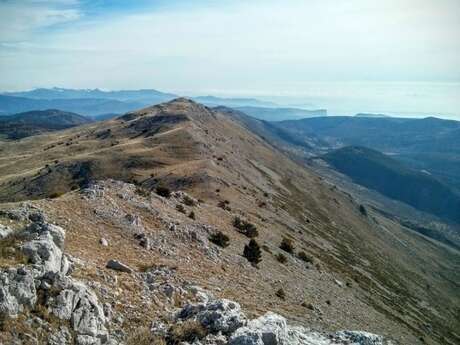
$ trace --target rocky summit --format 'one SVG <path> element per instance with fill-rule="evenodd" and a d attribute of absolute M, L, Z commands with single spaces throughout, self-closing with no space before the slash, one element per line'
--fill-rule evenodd
<path fill-rule="evenodd" d="M 456 251 L 412 231 L 387 214 L 357 201 L 355 197 L 288 156 L 281 149 L 250 130 L 245 122 L 230 112 L 213 109 L 184 98 L 125 114 L 116 118 L 0 143 L 0 344 L 101 345 L 380 345 L 455 344 L 458 339 L 458 287 L 455 282 Z"/>

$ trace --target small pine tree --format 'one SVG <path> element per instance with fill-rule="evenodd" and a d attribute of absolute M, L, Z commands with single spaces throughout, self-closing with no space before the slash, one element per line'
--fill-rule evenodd
<path fill-rule="evenodd" d="M 161 196 L 167 198 L 169 198 L 171 194 L 171 192 L 169 188 L 164 186 L 158 186 L 156 189 L 156 193 Z"/>
<path fill-rule="evenodd" d="M 251 263 L 256 266 L 261 260 L 261 250 L 259 244 L 253 239 L 251 239 L 248 244 L 244 246 L 243 256 Z"/>

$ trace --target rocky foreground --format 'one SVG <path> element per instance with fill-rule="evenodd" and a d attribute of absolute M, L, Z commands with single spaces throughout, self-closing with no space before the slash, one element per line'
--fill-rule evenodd
<path fill-rule="evenodd" d="M 154 268 L 141 273 L 115 260 L 108 262 L 107 267 L 134 276 L 145 283 L 148 290 L 162 289 L 164 299 L 180 296 L 185 301 L 184 306 L 172 309 L 166 317 L 153 321 L 149 329 L 142 328 L 130 333 L 123 329 L 123 313 L 115 308 L 116 303 L 101 303 L 100 295 L 106 291 L 102 288 L 74 277 L 74 273 L 82 263 L 64 252 L 65 230 L 61 227 L 48 223 L 43 213 L 34 207 L 24 207 L 2 213 L 23 226 L 15 230 L 0 224 L 0 248 L 3 254 L 0 269 L 0 344 L 47 344 L 51 345 L 74 344 L 82 345 L 117 344 L 150 344 L 283 345 L 332 345 L 337 344 L 374 345 L 395 344 L 380 336 L 364 332 L 346 331 L 331 333 L 319 332 L 303 327 L 289 325 L 283 316 L 270 312 L 256 319 L 248 320 L 238 303 L 224 299 L 219 299 L 197 286 L 175 286 L 173 280 L 168 280 L 171 272 L 163 268 Z M 161 279 L 161 285 L 156 281 Z"/>

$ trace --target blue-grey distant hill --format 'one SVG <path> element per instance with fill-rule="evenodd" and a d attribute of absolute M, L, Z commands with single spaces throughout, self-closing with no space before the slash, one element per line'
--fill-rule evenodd
<path fill-rule="evenodd" d="M 60 99 L 108 99 L 129 102 L 139 102 L 148 104 L 152 104 L 169 100 L 177 97 L 177 95 L 170 93 L 166 93 L 152 89 L 128 90 L 107 91 L 98 89 L 76 89 L 58 88 L 39 88 L 28 91 L 14 92 L 10 92 L 4 93 L 4 95 L 37 99 L 55 100 Z"/>
<path fill-rule="evenodd" d="M 366 187 L 377 191 L 393 199 L 404 202 L 418 209 L 460 224 L 460 195 L 438 180 L 425 173 L 411 169 L 401 162 L 375 150 L 363 147 L 353 146 L 348 146 L 328 153 L 321 157 L 336 169 L 349 177 L 355 182 Z"/>
<path fill-rule="evenodd" d="M 86 124 L 93 121 L 87 117 L 78 114 L 52 109 L 48 110 L 40 111 L 33 111 L 0 117 L 0 135 L 9 139 L 19 139 L 30 136 L 40 134 L 46 132 L 59 130 Z"/>
<path fill-rule="evenodd" d="M 65 111 L 74 112 L 97 119 L 105 119 L 125 113 L 172 100 L 178 96 L 171 93 L 166 93 L 152 89 L 107 91 L 98 89 L 39 88 L 38 88 L 30 91 L 6 92 L 0 95 L 0 115 L 5 115 L 34 110 L 57 109 Z M 266 120 L 296 118 L 299 116 L 292 116 L 293 110 L 265 110 L 263 109 L 278 106 L 274 103 L 251 98 L 226 98 L 211 96 L 200 96 L 191 98 L 210 107 L 218 106 L 239 107 L 257 107 L 259 118 L 266 116 Z M 287 117 L 274 116 L 275 113 L 287 114 Z M 302 113 L 302 109 L 297 109 L 298 114 Z M 308 112 L 303 115 L 309 116 Z"/>
<path fill-rule="evenodd" d="M 64 111 L 73 112 L 88 116 L 93 116 L 101 114 L 114 113 L 119 114 L 141 108 L 145 106 L 143 103 L 137 102 L 125 102 L 116 100 L 106 99 L 81 98 L 77 99 L 36 99 L 21 97 L 0 95 L 0 115 L 5 115 L 28 111 L 52 109 L 58 109 Z"/>

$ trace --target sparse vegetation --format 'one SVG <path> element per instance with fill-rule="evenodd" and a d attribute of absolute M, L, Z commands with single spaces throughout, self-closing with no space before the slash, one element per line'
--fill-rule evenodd
<path fill-rule="evenodd" d="M 149 328 L 150 327 L 139 327 L 128 337 L 127 341 L 127 345 L 165 345 L 167 344 L 165 339 L 164 338 L 153 335 Z"/>
<path fill-rule="evenodd" d="M 243 256 L 251 263 L 256 266 L 261 260 L 261 250 L 259 244 L 253 239 L 251 239 L 248 244 L 244 246 Z"/>
<path fill-rule="evenodd" d="M 309 256 L 305 251 L 299 251 L 298 254 L 298 258 L 303 261 L 307 263 L 313 263 L 313 258 L 310 254 Z"/>
<path fill-rule="evenodd" d="M 184 206 L 181 204 L 177 204 L 176 206 L 176 210 L 184 214 L 186 214 L 186 210 Z"/>
<path fill-rule="evenodd" d="M 185 195 L 183 199 L 184 204 L 191 207 L 195 206 L 195 204 L 196 204 L 194 199 L 187 195 Z"/>
<path fill-rule="evenodd" d="M 156 189 L 156 193 L 161 196 L 167 198 L 169 198 L 171 194 L 171 192 L 169 188 L 165 186 L 158 186 Z"/>
<path fill-rule="evenodd" d="M 187 342 L 192 343 L 206 336 L 206 330 L 202 324 L 198 321 L 194 320 L 187 320 L 182 323 L 175 324 L 171 327 L 169 331 L 168 344 L 178 344 L 183 342 Z"/>
<path fill-rule="evenodd" d="M 51 193 L 48 197 L 52 199 L 57 198 L 63 195 L 65 193 L 61 192 L 53 192 L 55 193 Z"/>
<path fill-rule="evenodd" d="M 241 233 L 250 238 L 254 238 L 258 236 L 258 232 L 256 226 L 253 224 L 245 220 L 242 220 L 240 217 L 236 216 L 233 221 L 233 226 Z"/>
<path fill-rule="evenodd" d="M 229 237 L 221 232 L 221 231 L 216 232 L 218 233 L 212 234 L 209 238 L 209 240 L 213 243 L 223 248 L 227 247 L 229 244 Z"/>
<path fill-rule="evenodd" d="M 280 245 L 280 249 L 281 249 L 291 254 L 294 253 L 294 246 L 292 240 L 291 240 L 287 238 L 283 238 L 283 239 Z"/>
<path fill-rule="evenodd" d="M 228 205 L 231 203 L 227 200 L 223 200 L 218 203 L 218 207 L 219 207 L 225 210 L 230 211 L 231 211 L 231 209 Z"/>
<path fill-rule="evenodd" d="M 191 211 L 190 212 L 188 216 L 189 218 L 195 220 L 196 218 L 194 211 L 193 210 Z"/>
<path fill-rule="evenodd" d="M 283 263 L 281 264 L 285 264 L 287 262 L 287 258 L 284 254 L 280 253 L 278 253 L 276 257 L 278 262 Z"/>
<path fill-rule="evenodd" d="M 20 242 L 17 237 L 13 233 L 11 235 L 0 241 L 0 267 L 7 267 L 21 263 L 25 264 L 27 261 L 26 257 L 23 254 L 21 250 L 19 250 L 19 246 Z"/>

